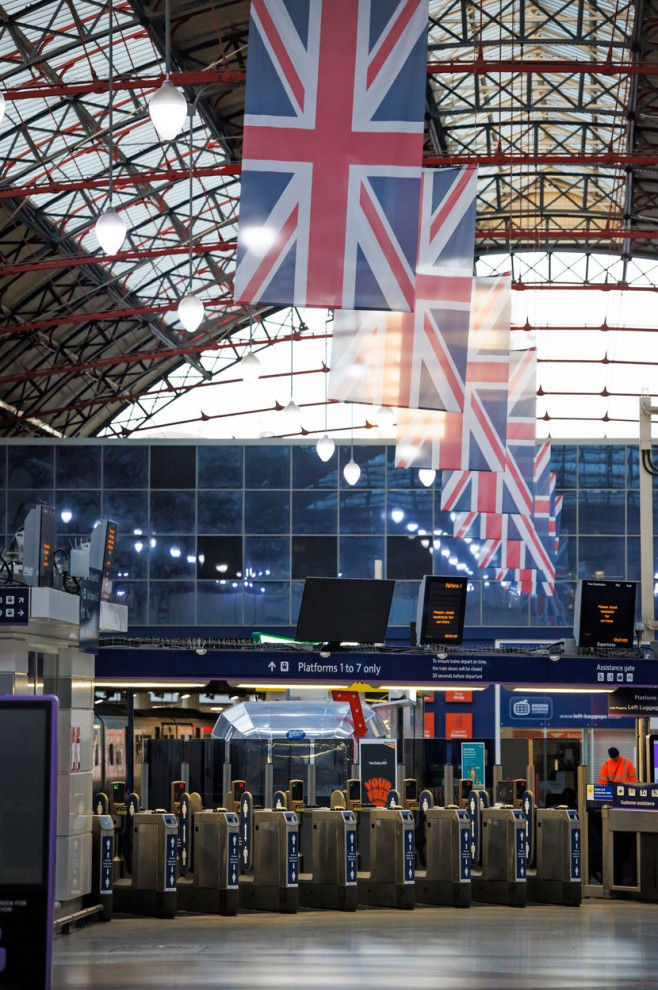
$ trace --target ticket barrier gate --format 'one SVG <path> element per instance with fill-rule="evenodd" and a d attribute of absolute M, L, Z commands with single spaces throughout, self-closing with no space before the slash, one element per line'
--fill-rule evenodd
<path fill-rule="evenodd" d="M 527 871 L 528 900 L 543 903 L 563 904 L 567 906 L 578 906 L 582 903 L 581 835 L 579 819 L 577 811 L 566 808 L 535 809 L 535 869 Z"/>
<path fill-rule="evenodd" d="M 489 808 L 486 792 L 474 788 L 469 796 L 469 814 L 471 825 L 472 874 L 471 879 L 472 899 L 477 902 L 505 904 L 514 907 L 526 907 L 527 899 L 526 824 L 522 808 Z"/>
<path fill-rule="evenodd" d="M 355 911 L 357 906 L 357 849 L 356 816 L 354 810 L 346 809 L 343 793 L 338 791 L 332 795 L 331 807 L 304 806 L 303 801 L 303 781 L 291 781 L 289 790 L 285 795 L 281 792 L 275 793 L 273 802 L 275 807 L 282 806 L 296 813 L 299 823 L 299 902 L 301 906 L 347 911 Z"/>
<path fill-rule="evenodd" d="M 363 905 L 393 907 L 401 909 L 413 909 L 415 901 L 415 822 L 412 810 L 400 807 L 399 795 L 393 790 L 387 800 L 390 807 L 356 806 L 357 829 L 358 866 L 357 879 L 358 903 Z"/>
<path fill-rule="evenodd" d="M 176 885 L 177 877 L 177 852 L 178 824 L 175 815 L 161 811 L 136 811 L 131 814 L 129 805 L 129 821 L 127 827 L 131 833 L 131 875 L 115 880 L 113 894 L 115 912 L 171 918 L 175 915 L 177 903 Z"/>
<path fill-rule="evenodd" d="M 430 791 L 423 791 L 420 796 L 418 814 L 424 837 L 423 855 L 425 868 L 416 870 L 415 883 L 415 895 L 416 903 L 452 906 L 458 908 L 470 908 L 472 899 L 471 884 L 470 818 L 466 809 L 453 807 L 441 808 L 432 806 L 432 797 Z"/>
<path fill-rule="evenodd" d="M 177 883 L 177 907 L 186 911 L 233 916 L 237 914 L 239 903 L 239 819 L 235 812 L 224 809 L 202 810 L 200 795 L 184 792 L 178 800 L 178 849 L 179 875 Z"/>
<path fill-rule="evenodd" d="M 295 813 L 284 808 L 266 809 L 254 809 L 252 795 L 244 787 L 244 781 L 236 781 L 226 796 L 226 805 L 229 811 L 234 810 L 238 799 L 240 849 L 239 904 L 240 908 L 288 913 L 296 913 L 299 906 L 299 844 L 298 821 Z"/>

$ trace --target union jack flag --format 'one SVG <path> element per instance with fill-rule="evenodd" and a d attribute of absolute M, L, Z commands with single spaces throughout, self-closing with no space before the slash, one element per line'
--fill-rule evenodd
<path fill-rule="evenodd" d="M 423 170 L 414 313 L 390 313 L 337 312 L 335 316 L 329 386 L 329 397 L 339 400 L 405 408 L 463 410 L 471 301 L 477 171 L 474 165 L 459 169 Z"/>
<path fill-rule="evenodd" d="M 467 364 L 464 412 L 406 413 L 399 413 L 395 467 L 426 467 L 445 470 L 501 472 L 505 470 L 508 400 L 509 369 L 510 303 L 511 289 L 509 276 L 473 279 L 473 288 Z"/>
<path fill-rule="evenodd" d="M 520 351 L 512 351 L 510 357 L 510 368 L 505 479 L 501 508 L 503 512 L 518 512 L 522 514 L 533 514 L 535 507 L 534 503 L 535 485 L 536 381 L 537 353 L 535 347 Z M 550 444 L 547 457 L 550 463 Z"/>
<path fill-rule="evenodd" d="M 396 4 L 365 0 L 251 0 L 239 228 L 234 294 L 235 302 L 327 307 L 412 310 L 414 295 L 427 50 L 428 0 L 400 0 Z"/>
<path fill-rule="evenodd" d="M 540 571 L 548 582 L 555 582 L 555 555 L 547 550 L 531 516 L 504 514 L 502 518 L 502 539 L 487 541 L 483 544 L 478 562 L 480 567 L 492 566 L 497 555 L 497 567 L 505 570 L 510 569 L 514 570 L 530 568 Z"/>
<path fill-rule="evenodd" d="M 555 586 L 554 582 L 546 581 L 540 581 L 541 574 L 533 569 L 526 568 L 520 569 L 496 570 L 494 580 L 498 582 L 509 581 L 515 585 L 517 592 L 527 594 L 536 594 L 539 589 L 540 583 L 542 589 L 546 595 L 551 596 L 554 594 Z"/>

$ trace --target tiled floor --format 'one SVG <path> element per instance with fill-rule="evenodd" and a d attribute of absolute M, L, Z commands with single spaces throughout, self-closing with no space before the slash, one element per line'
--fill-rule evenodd
<path fill-rule="evenodd" d="M 53 990 L 120 990 L 224 988 L 235 990 L 309 990 L 344 987 L 348 990 L 514 990 L 654 990 L 658 985 L 658 904 L 594 900 L 576 908 L 530 905 L 526 909 L 478 905 L 466 910 L 420 907 L 412 911 L 360 908 L 355 914 L 304 910 L 295 915 L 242 912 L 234 918 L 181 914 L 171 920 L 116 917 L 109 923 L 96 923 L 55 938 Z"/>

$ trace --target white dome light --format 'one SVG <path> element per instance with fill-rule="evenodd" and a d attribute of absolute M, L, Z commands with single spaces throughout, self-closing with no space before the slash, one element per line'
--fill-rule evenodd
<path fill-rule="evenodd" d="M 300 424 L 300 410 L 292 397 L 286 406 L 282 409 L 281 414 L 282 418 L 284 419 L 285 427 L 288 431 L 298 429 Z"/>
<path fill-rule="evenodd" d="M 109 208 L 98 217 L 95 226 L 96 235 L 99 245 L 106 254 L 112 255 L 118 253 L 125 239 L 126 233 L 126 226 L 121 216 L 112 208 Z"/>
<path fill-rule="evenodd" d="M 356 484 L 360 478 L 361 470 L 359 466 L 352 457 L 348 463 L 345 466 L 343 470 L 343 475 L 348 485 L 352 486 Z"/>
<path fill-rule="evenodd" d="M 433 469 L 422 468 L 418 470 L 418 477 L 422 484 L 426 487 L 430 487 L 433 485 L 436 475 L 436 471 Z"/>
<path fill-rule="evenodd" d="M 191 333 L 197 330 L 204 318 L 204 307 L 202 302 L 193 294 L 187 294 L 180 300 L 177 311 L 179 319 L 185 330 Z"/>
<path fill-rule="evenodd" d="M 375 415 L 375 422 L 381 431 L 391 430 L 395 422 L 395 412 L 393 408 L 385 406 L 380 406 Z"/>
<path fill-rule="evenodd" d="M 242 378 L 246 382 L 251 382 L 255 381 L 259 378 L 261 370 L 261 362 L 255 353 L 250 349 L 244 356 L 239 363 L 238 368 Z"/>
<path fill-rule="evenodd" d="M 173 140 L 179 133 L 187 115 L 187 101 L 182 92 L 178 89 L 167 78 L 162 85 L 152 96 L 149 103 L 149 113 L 153 124 L 160 138 L 167 140 Z"/>
<path fill-rule="evenodd" d="M 323 462 L 327 462 L 333 455 L 335 448 L 335 444 L 332 438 L 326 433 L 321 437 L 319 438 L 316 444 L 316 451 L 319 457 Z"/>

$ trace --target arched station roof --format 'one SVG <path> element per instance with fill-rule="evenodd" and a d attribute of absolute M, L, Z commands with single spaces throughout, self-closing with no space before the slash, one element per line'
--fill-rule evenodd
<path fill-rule="evenodd" d="M 191 119 L 191 177 L 188 129 L 173 141 L 160 141 L 148 117 L 148 99 L 163 81 L 167 43 L 165 1 L 114 0 L 111 39 L 108 4 L 81 0 L 11 0 L 0 4 L 0 87 L 7 104 L 0 131 L 0 435 L 13 437 L 137 435 L 176 397 L 237 375 L 234 367 L 247 348 L 249 314 L 231 300 L 238 210 L 249 3 L 232 0 L 171 0 L 170 75 L 195 109 Z M 516 290 L 523 295 L 537 284 L 552 294 L 602 288 L 616 294 L 612 309 L 620 327 L 613 348 L 606 306 L 593 321 L 573 316 L 559 339 L 573 344 L 595 333 L 599 346 L 584 351 L 574 375 L 582 382 L 596 375 L 601 422 L 615 418 L 608 368 L 638 361 L 650 379 L 654 374 L 655 289 L 658 284 L 658 111 L 658 3 L 605 0 L 430 0 L 424 160 L 430 167 L 478 161 L 479 175 L 476 251 L 479 272 L 511 269 Z M 97 245 L 93 224 L 108 204 L 109 145 L 113 145 L 113 205 L 125 219 L 129 234 L 120 254 L 108 258 Z M 260 350 L 293 337 L 293 348 L 313 332 L 304 320 L 265 312 L 252 314 Z M 203 299 L 207 317 L 195 335 L 184 332 L 175 311 L 188 286 L 191 263 L 193 291 Z M 553 338 L 540 357 L 557 392 L 579 392 L 560 378 L 564 347 Z M 543 322 L 530 305 L 518 326 L 531 334 Z M 622 312 L 635 291 L 641 303 L 639 317 Z M 544 402 L 546 432 L 552 416 Z M 124 427 L 112 426 L 123 413 Z"/>

